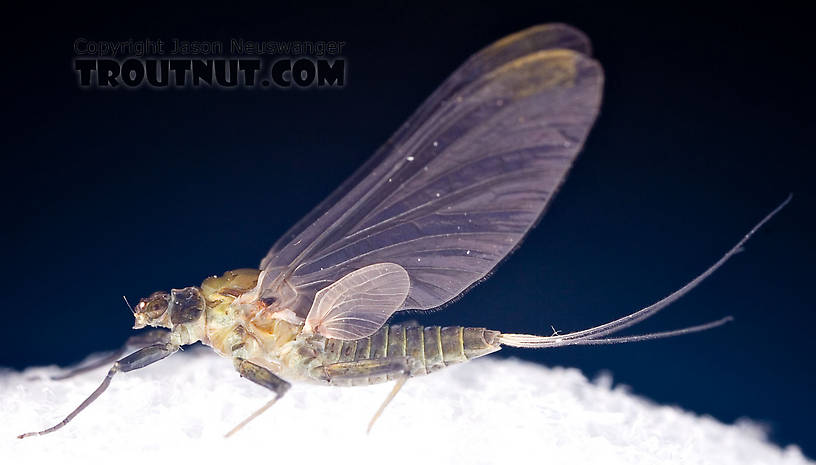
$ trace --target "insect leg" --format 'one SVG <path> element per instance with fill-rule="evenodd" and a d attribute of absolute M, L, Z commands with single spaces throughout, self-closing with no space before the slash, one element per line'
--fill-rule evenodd
<path fill-rule="evenodd" d="M 286 393 L 291 386 L 291 384 L 277 376 L 267 369 L 258 365 L 243 359 L 235 358 L 234 361 L 235 366 L 241 376 L 249 380 L 274 392 L 276 397 L 270 401 L 236 426 L 224 436 L 229 437 L 265 411 L 269 408 Z"/>
<path fill-rule="evenodd" d="M 335 363 L 321 367 L 328 380 L 346 380 L 358 378 L 365 378 L 392 374 L 398 374 L 399 376 L 392 390 L 375 413 L 369 423 L 366 430 L 368 434 L 377 420 L 408 379 L 411 373 L 410 368 L 412 360 L 410 357 L 393 357 L 395 358 L 377 359 Z"/>
<path fill-rule="evenodd" d="M 373 377 L 392 374 L 409 373 L 409 361 L 408 357 L 391 357 L 393 358 L 373 359 L 335 363 L 315 368 L 316 374 L 330 382 L 335 381 L 349 380 Z"/>
<path fill-rule="evenodd" d="M 140 348 L 155 344 L 165 340 L 167 336 L 167 330 L 157 329 L 139 333 L 128 338 L 124 345 L 108 356 L 102 358 L 84 366 L 78 367 L 60 375 L 52 376 L 50 380 L 64 380 L 114 362 L 118 359 L 126 352 L 129 347 L 138 347 Z"/>
<path fill-rule="evenodd" d="M 48 434 L 61 428 L 71 421 L 78 414 L 94 401 L 106 390 L 110 383 L 113 376 L 119 372 L 127 372 L 142 368 L 175 353 L 180 348 L 173 344 L 166 342 L 145 347 L 115 362 L 103 381 L 97 389 L 62 421 L 53 427 L 37 432 L 32 432 L 19 435 L 20 439 L 31 436 Z"/>
<path fill-rule="evenodd" d="M 367 426 L 366 433 L 369 434 L 374 424 L 383 412 L 387 406 L 396 395 L 408 379 L 410 374 L 404 373 L 396 382 L 393 388 L 375 413 Z"/>

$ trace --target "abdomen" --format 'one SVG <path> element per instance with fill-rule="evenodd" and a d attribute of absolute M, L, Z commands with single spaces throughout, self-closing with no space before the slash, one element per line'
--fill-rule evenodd
<path fill-rule="evenodd" d="M 351 362 L 368 360 L 395 359 L 408 358 L 411 377 L 427 374 L 457 363 L 461 363 L 500 350 L 498 339 L 500 332 L 477 328 L 467 328 L 459 326 L 447 327 L 432 326 L 426 327 L 407 325 L 385 325 L 369 338 L 351 341 L 332 339 L 325 339 L 325 349 L 319 357 L 324 365 L 341 362 Z M 375 384 L 399 377 L 401 373 L 342 380 L 332 380 L 332 384 L 361 385 Z"/>

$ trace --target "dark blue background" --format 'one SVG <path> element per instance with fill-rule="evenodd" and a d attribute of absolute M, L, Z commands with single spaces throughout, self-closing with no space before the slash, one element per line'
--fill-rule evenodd
<path fill-rule="evenodd" d="M 736 322 L 706 333 L 662 341 L 616 346 L 533 351 L 505 350 L 500 355 L 581 368 L 590 377 L 605 369 L 638 394 L 730 422 L 744 416 L 767 423 L 776 442 L 800 444 L 810 456 L 816 455 L 812 432 L 813 405 L 814 235 L 812 53 L 807 16 L 776 3 L 772 9 L 695 7 L 601 8 L 573 2 L 529 8 L 504 2 L 497 8 L 473 6 L 331 8 L 296 11 L 278 7 L 158 11 L 123 8 L 48 10 L 10 15 L 13 28 L 4 31 L 3 103 L 3 282 L 0 366 L 69 365 L 91 352 L 115 348 L 131 334 L 132 318 L 120 296 L 135 300 L 155 290 L 198 284 L 206 276 L 234 268 L 255 266 L 274 240 L 361 164 L 464 58 L 502 36 L 540 22 L 568 22 L 587 32 L 607 75 L 601 116 L 568 180 L 537 229 L 493 277 L 452 306 L 421 321 L 483 326 L 506 331 L 550 334 L 550 325 L 567 332 L 614 319 L 659 299 L 705 269 L 790 192 L 796 194 L 792 203 L 748 244 L 747 249 L 685 299 L 639 327 L 638 332 L 677 328 L 734 314 Z M 144 38 L 222 40 L 237 36 L 259 40 L 343 40 L 349 80 L 344 90 L 252 90 L 90 91 L 78 89 L 71 65 L 73 39 L 120 40 Z"/>

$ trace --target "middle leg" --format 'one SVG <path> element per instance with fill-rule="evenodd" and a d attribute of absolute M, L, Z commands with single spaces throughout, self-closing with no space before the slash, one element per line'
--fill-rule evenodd
<path fill-rule="evenodd" d="M 291 386 L 291 384 L 277 376 L 269 370 L 256 364 L 240 358 L 234 358 L 234 364 L 236 369 L 242 377 L 251 381 L 274 392 L 276 396 L 266 404 L 240 423 L 226 434 L 225 437 L 229 437 L 265 411 L 269 408 L 287 392 Z"/>

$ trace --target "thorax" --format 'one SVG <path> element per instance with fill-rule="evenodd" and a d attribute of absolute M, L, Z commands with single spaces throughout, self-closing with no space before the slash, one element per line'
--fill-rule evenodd
<path fill-rule="evenodd" d="M 219 354 L 226 357 L 239 357 L 262 365 L 279 374 L 286 369 L 282 365 L 282 358 L 290 350 L 302 328 L 302 324 L 277 318 L 259 317 L 264 315 L 262 302 L 251 304 L 236 302 L 239 297 L 256 286 L 259 270 L 249 269 L 240 269 L 227 272 L 218 277 L 214 276 L 206 279 L 200 287 L 206 303 L 203 343 L 211 347 Z"/>

